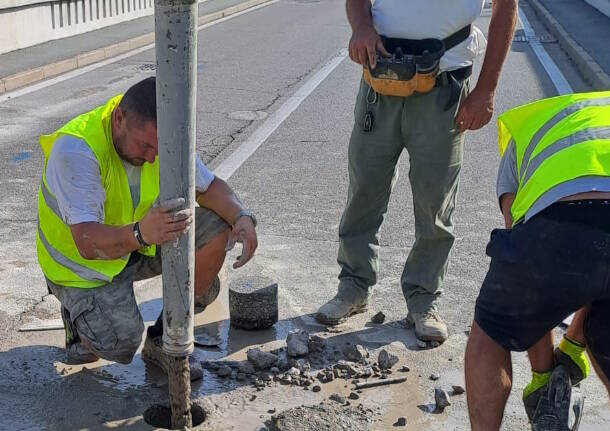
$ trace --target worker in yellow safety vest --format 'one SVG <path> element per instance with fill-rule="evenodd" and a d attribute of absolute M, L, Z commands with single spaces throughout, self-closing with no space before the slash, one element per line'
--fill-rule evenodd
<path fill-rule="evenodd" d="M 608 275 L 610 258 L 610 91 L 552 97 L 512 109 L 499 116 L 499 145 L 502 156 L 498 177 L 497 192 L 507 228 L 493 230 L 486 250 L 492 261 L 476 302 L 474 320 L 466 351 L 465 366 L 469 413 L 473 430 L 496 430 L 500 428 L 504 409 L 511 387 L 511 351 L 529 351 L 534 377 L 523 393 L 526 410 L 535 431 L 541 422 L 558 424 L 556 429 L 577 429 L 582 404 L 576 406 L 571 387 L 588 375 L 589 367 L 584 354 L 585 348 L 599 376 L 610 393 L 610 287 Z M 553 353 L 552 329 L 575 311 L 575 317 L 564 338 Z M 569 409 L 577 413 L 569 424 Z"/>
<path fill-rule="evenodd" d="M 195 303 L 205 307 L 217 297 L 220 287 L 217 275 L 224 261 L 227 245 L 238 241 L 243 243 L 243 251 L 235 267 L 244 265 L 252 256 L 257 246 L 256 219 L 241 203 L 229 186 L 213 174 L 197 156 L 195 182 L 197 206 L 194 214 L 188 209 L 180 211 L 181 202 L 158 203 L 159 183 L 155 77 L 150 77 L 134 85 L 123 95 L 115 96 L 102 105 L 73 119 L 53 133 L 39 137 L 45 160 L 38 197 L 38 226 L 36 239 L 38 259 L 50 292 L 59 299 L 66 333 L 66 354 L 70 363 L 87 363 L 101 358 L 129 364 L 141 342 L 144 324 L 134 296 L 133 282 L 159 275 L 161 271 L 160 245 L 176 239 L 195 223 Z M 162 350 L 162 321 L 160 317 L 148 330 L 142 358 L 162 367 L 166 367 L 166 357 Z M 191 378 L 201 378 L 201 369 L 192 365 Z"/>

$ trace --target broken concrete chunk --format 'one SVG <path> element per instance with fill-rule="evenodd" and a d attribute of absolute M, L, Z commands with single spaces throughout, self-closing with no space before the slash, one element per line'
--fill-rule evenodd
<path fill-rule="evenodd" d="M 440 379 L 440 375 L 437 373 L 432 373 L 429 377 L 430 380 L 435 381 L 439 379 Z"/>
<path fill-rule="evenodd" d="M 320 392 L 321 390 L 321 386 L 319 385 L 315 385 L 312 387 L 312 391 L 315 392 Z"/>
<path fill-rule="evenodd" d="M 465 393 L 465 389 L 462 386 L 458 385 L 452 385 L 453 393 L 453 395 L 460 395 L 464 393 Z"/>
<path fill-rule="evenodd" d="M 369 356 L 368 352 L 363 346 L 355 344 L 350 344 L 345 346 L 343 350 L 343 354 L 347 360 L 355 362 L 362 362 L 366 360 Z"/>
<path fill-rule="evenodd" d="M 450 397 L 447 392 L 442 389 L 438 387 L 436 388 L 435 389 L 435 401 L 437 410 L 442 412 L 447 406 L 451 405 L 450 398 Z"/>
<path fill-rule="evenodd" d="M 291 376 L 292 377 L 296 377 L 300 376 L 301 372 L 298 368 L 292 367 L 286 373 L 286 374 Z"/>
<path fill-rule="evenodd" d="M 239 279 L 231 283 L 229 287 L 229 308 L 231 325 L 238 328 L 249 330 L 264 329 L 269 327 L 276 323 L 278 319 L 278 285 L 268 278 L 260 276 L 251 276 L 251 277 Z"/>
<path fill-rule="evenodd" d="M 419 348 L 424 349 L 428 347 L 428 344 L 424 341 L 417 339 L 416 343 Z"/>
<path fill-rule="evenodd" d="M 247 351 L 247 358 L 250 363 L 252 363 L 254 367 L 258 369 L 263 370 L 267 369 L 276 364 L 279 358 L 274 354 L 267 352 L 262 351 L 260 348 L 252 348 Z"/>
<path fill-rule="evenodd" d="M 395 354 L 390 353 L 384 349 L 379 352 L 378 359 L 379 368 L 383 370 L 388 370 L 392 368 L 399 360 L 398 356 L 394 355 Z"/>
<path fill-rule="evenodd" d="M 295 330 L 289 332 L 286 340 L 287 346 L 287 356 L 297 357 L 307 355 L 309 352 L 309 333 L 303 330 Z"/>
<path fill-rule="evenodd" d="M 380 311 L 373 316 L 371 320 L 372 322 L 377 324 L 381 324 L 384 322 L 386 317 L 384 313 Z"/>
<path fill-rule="evenodd" d="M 406 418 L 402 417 L 399 417 L 395 423 L 393 425 L 396 427 L 402 427 L 406 426 L 407 420 L 406 422 Z"/>
<path fill-rule="evenodd" d="M 409 372 L 410 370 L 410 368 L 408 366 L 404 365 L 398 370 L 401 372 Z"/>
<path fill-rule="evenodd" d="M 354 392 L 351 392 L 349 396 L 349 399 L 356 400 L 357 400 L 361 397 L 356 393 Z"/>
<path fill-rule="evenodd" d="M 338 402 L 340 404 L 345 404 L 346 402 L 346 398 L 338 394 L 332 394 L 329 398 L 330 400 Z"/>

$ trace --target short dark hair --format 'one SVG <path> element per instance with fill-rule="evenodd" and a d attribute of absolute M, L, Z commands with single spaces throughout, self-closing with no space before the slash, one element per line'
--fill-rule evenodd
<path fill-rule="evenodd" d="M 156 78 L 152 76 L 137 83 L 128 89 L 123 96 L 119 105 L 126 115 L 134 114 L 136 121 L 143 122 L 153 121 L 156 125 L 157 120 L 156 97 Z"/>

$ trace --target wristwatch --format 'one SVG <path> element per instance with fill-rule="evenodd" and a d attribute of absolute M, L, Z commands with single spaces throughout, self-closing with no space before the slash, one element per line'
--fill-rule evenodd
<path fill-rule="evenodd" d="M 233 225 L 237 224 L 238 219 L 242 217 L 242 216 L 246 216 L 250 218 L 252 221 L 255 227 L 257 226 L 257 220 L 255 216 L 251 210 L 245 209 L 241 209 L 235 218 L 232 224 Z"/>
<path fill-rule="evenodd" d="M 141 247 L 148 247 L 149 245 L 144 240 L 140 231 L 139 226 L 139 222 L 135 222 L 133 228 L 133 232 L 134 236 L 138 242 Z"/>

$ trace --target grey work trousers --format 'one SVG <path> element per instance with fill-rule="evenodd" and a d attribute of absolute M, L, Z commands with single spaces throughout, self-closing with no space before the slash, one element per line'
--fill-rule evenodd
<path fill-rule="evenodd" d="M 160 247 L 157 247 L 156 257 L 149 257 L 133 252 L 127 265 L 110 283 L 94 288 L 75 288 L 58 285 L 46 279 L 49 290 L 58 298 L 80 339 L 89 351 L 104 359 L 121 363 L 130 363 L 141 343 L 144 323 L 136 301 L 133 289 L 133 282 L 159 276 L 162 272 L 162 263 Z M 201 248 L 230 226 L 215 213 L 207 208 L 195 207 L 195 249 Z"/>
<path fill-rule="evenodd" d="M 341 270 L 339 277 L 339 293 L 348 297 L 362 299 L 369 296 L 372 288 L 377 282 L 379 245 L 379 230 L 385 216 L 391 192 L 398 175 L 398 160 L 404 148 L 409 154 L 409 178 L 413 197 L 415 232 L 415 241 L 407 259 L 401 279 L 401 286 L 410 312 L 421 312 L 435 308 L 437 299 L 442 293 L 441 284 L 446 272 L 449 255 L 454 241 L 453 228 L 453 216 L 463 155 L 463 135 L 456 131 L 455 117 L 460 101 L 468 93 L 469 83 L 467 79 L 461 85 L 460 96 L 456 103 L 446 109 L 452 91 L 450 86 L 436 87 L 429 93 L 400 97 L 378 95 L 362 80 L 354 111 L 355 121 L 348 149 L 349 173 L 349 186 L 347 203 L 339 227 L 340 242 L 338 260 Z M 368 110 L 375 116 L 372 131 L 364 131 L 363 120 Z"/>

